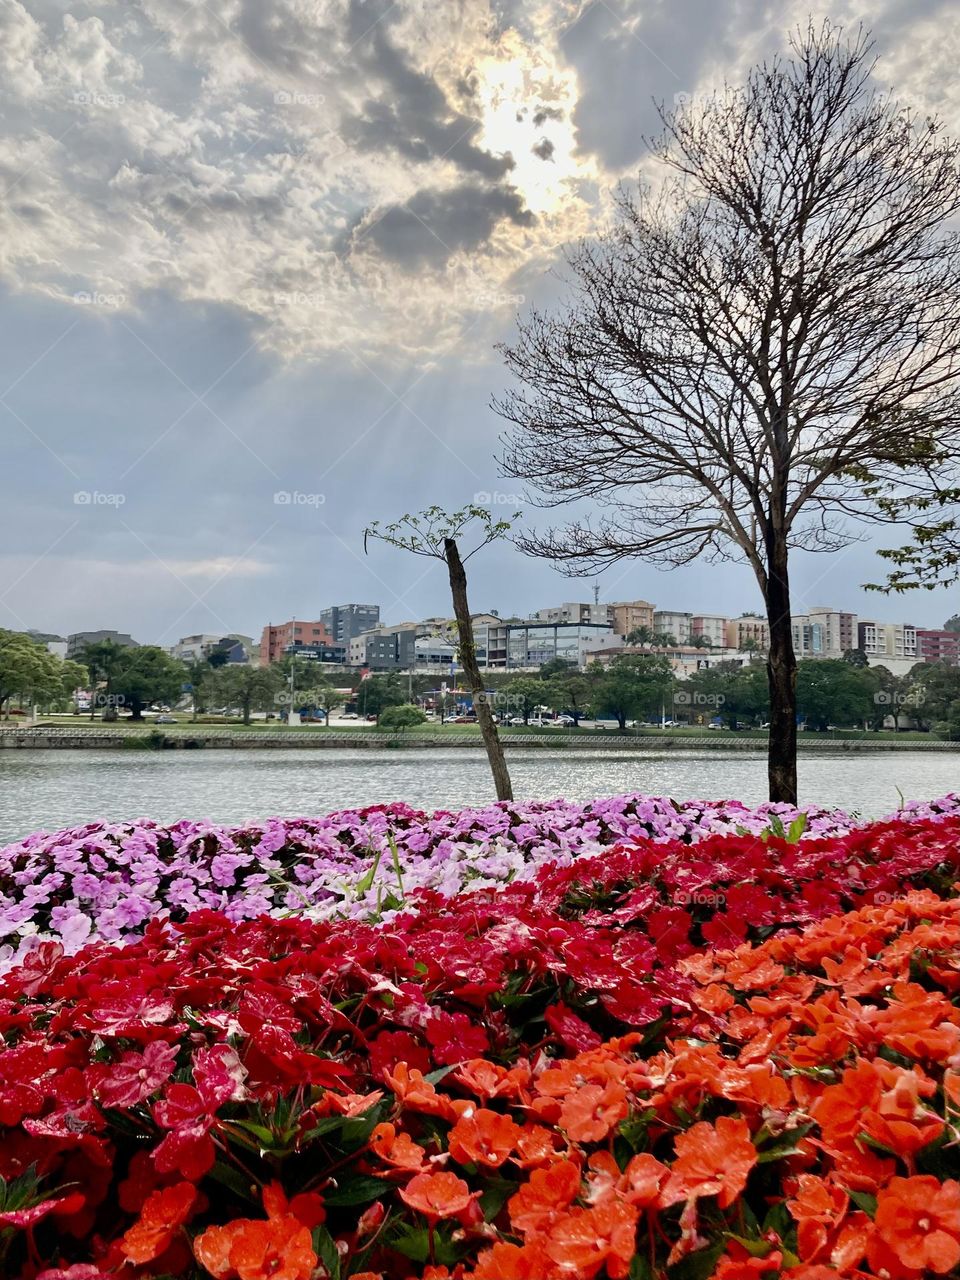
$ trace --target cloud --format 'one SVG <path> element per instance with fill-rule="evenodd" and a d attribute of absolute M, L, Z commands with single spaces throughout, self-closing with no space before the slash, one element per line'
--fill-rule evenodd
<path fill-rule="evenodd" d="M 570 125 L 562 147 L 564 170 L 549 193 L 525 164 L 539 140 L 529 118 L 534 111 L 564 114 L 548 104 L 565 80 L 553 37 L 545 44 L 503 22 L 491 0 L 472 0 L 427 11 L 415 0 L 330 0 L 319 8 L 294 0 L 247 0 L 186 6 L 179 0 L 100 3 L 95 17 L 53 11 L 40 21 L 18 0 L 0 6 L 0 54 L 9 104 L 0 149 L 0 175 L 8 197 L 0 210 L 0 271 L 9 286 L 73 303 L 77 294 L 121 298 L 121 308 L 136 316 L 144 297 L 160 289 L 183 302 L 221 305 L 247 312 L 262 327 L 264 344 L 288 358 L 319 355 L 334 348 L 415 358 L 451 341 L 469 317 L 461 284 L 463 254 L 475 257 L 473 289 L 503 290 L 520 263 L 548 257 L 565 238 L 582 232 L 590 215 Z M 506 92 L 524 113 L 524 125 L 492 128 Z M 414 265 L 432 273 L 412 300 L 406 276 Z"/>
<path fill-rule="evenodd" d="M 360 220 L 343 241 L 346 252 L 353 254 L 374 249 L 383 257 L 409 270 L 425 264 L 435 266 L 445 263 L 456 253 L 474 253 L 488 242 L 496 226 L 503 221 L 522 227 L 530 227 L 535 220 L 517 192 L 509 187 L 486 188 L 474 183 L 465 183 L 448 190 L 421 190 L 401 205 L 393 205 L 373 212 Z"/>

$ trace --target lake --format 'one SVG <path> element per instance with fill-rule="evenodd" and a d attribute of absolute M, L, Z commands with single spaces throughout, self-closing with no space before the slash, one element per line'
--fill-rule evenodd
<path fill-rule="evenodd" d="M 51 830 L 100 818 L 119 820 L 145 816 L 165 822 L 184 817 L 236 822 L 273 815 L 294 815 L 401 800 L 425 809 L 458 808 L 490 802 L 494 797 L 486 758 L 481 749 L 247 750 L 160 753 L 82 750 L 0 751 L 0 844 L 42 828 Z M 700 751 L 514 751 L 508 757 L 517 797 L 546 799 L 564 796 L 577 801 L 629 791 L 703 798 L 734 797 L 753 804 L 765 799 L 765 758 L 761 752 Z M 900 791 L 906 799 L 931 799 L 960 787 L 960 753 L 895 752 L 807 754 L 800 758 L 801 799 L 874 817 L 896 810 Z"/>

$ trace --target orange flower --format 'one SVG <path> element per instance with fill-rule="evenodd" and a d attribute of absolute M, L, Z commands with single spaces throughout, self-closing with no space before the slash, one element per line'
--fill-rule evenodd
<path fill-rule="evenodd" d="M 476 1164 L 489 1168 L 496 1168 L 502 1165 L 515 1148 L 521 1134 L 521 1128 L 508 1117 L 488 1109 L 480 1108 L 469 1114 L 462 1115 L 450 1132 L 448 1142 L 450 1154 L 461 1164 Z"/>
<path fill-rule="evenodd" d="M 521 1129 L 516 1144 L 516 1162 L 523 1168 L 531 1168 L 541 1166 L 555 1161 L 558 1157 L 557 1146 L 558 1137 L 552 1130 L 540 1125 L 526 1124 Z"/>
<path fill-rule="evenodd" d="M 422 1072 L 401 1062 L 390 1071 L 384 1071 L 384 1078 L 398 1100 L 407 1109 L 450 1119 L 454 1118 L 456 1113 L 447 1097 L 440 1095 L 431 1083 L 425 1079 Z"/>
<path fill-rule="evenodd" d="M 797 1178 L 798 1188 L 796 1196 L 787 1202 L 787 1208 L 798 1224 L 797 1230 L 798 1252 L 803 1261 L 813 1261 L 824 1257 L 831 1242 L 831 1236 L 846 1215 L 849 1204 L 848 1195 L 840 1188 L 829 1184 L 813 1174 L 802 1174 Z"/>
<path fill-rule="evenodd" d="M 470 1194 L 468 1184 L 451 1172 L 441 1172 L 436 1174 L 421 1173 L 415 1176 L 400 1192 L 401 1197 L 407 1205 L 434 1222 L 440 1219 L 459 1215 L 467 1209 L 478 1193 Z"/>
<path fill-rule="evenodd" d="M 417 1170 L 421 1168 L 425 1159 L 423 1148 L 413 1141 L 408 1133 L 402 1131 L 398 1134 L 394 1125 L 390 1123 L 380 1123 L 374 1129 L 370 1138 L 370 1147 L 379 1158 L 399 1169 L 408 1170 Z"/>
<path fill-rule="evenodd" d="M 326 1216 L 321 1195 L 316 1192 L 298 1193 L 289 1202 L 279 1182 L 273 1182 L 263 1189 L 263 1202 L 268 1218 L 275 1218 L 291 1215 L 304 1225 L 311 1229 L 325 1221 Z"/>
<path fill-rule="evenodd" d="M 618 1082 L 611 1081 L 604 1085 L 587 1084 L 565 1099 L 561 1108 L 559 1123 L 571 1139 L 578 1142 L 592 1142 L 604 1140 L 628 1113 L 627 1093 Z"/>
<path fill-rule="evenodd" d="M 543 1169 L 534 1170 L 528 1183 L 524 1184 L 508 1202 L 508 1209 L 511 1223 L 516 1230 L 525 1235 L 544 1230 L 560 1212 L 565 1211 L 579 1193 L 581 1177 L 579 1167 L 566 1159 Z"/>
<path fill-rule="evenodd" d="M 906 1178 L 896 1177 L 878 1194 L 875 1227 L 880 1239 L 897 1257 L 904 1266 L 917 1271 L 929 1270 L 941 1275 L 950 1272 L 960 1264 L 960 1183 L 950 1179 L 942 1183 L 934 1176 L 923 1175 Z"/>
<path fill-rule="evenodd" d="M 862 1127 L 875 1141 L 900 1155 L 913 1155 L 938 1137 L 943 1132 L 944 1124 L 937 1114 L 921 1104 L 920 1097 L 932 1097 L 936 1092 L 936 1084 L 916 1068 L 909 1071 L 878 1060 L 872 1064 L 886 1087 L 875 1107 L 864 1115 Z"/>
<path fill-rule="evenodd" d="M 165 1189 L 156 1191 L 149 1195 L 143 1205 L 138 1221 L 124 1234 L 120 1249 L 129 1262 L 140 1265 L 153 1261 L 168 1249 L 181 1226 L 189 1219 L 197 1200 L 197 1190 L 191 1182 L 181 1182 Z"/>
<path fill-rule="evenodd" d="M 636 1251 L 636 1232 L 638 1212 L 633 1206 L 623 1203 L 609 1202 L 588 1209 L 576 1208 L 565 1214 L 552 1225 L 544 1247 L 547 1255 L 562 1271 L 588 1277 L 593 1276 L 605 1265 L 610 1280 L 621 1280 L 629 1274 L 631 1263 Z"/>
<path fill-rule="evenodd" d="M 556 1273 L 540 1242 L 526 1244 L 522 1246 L 501 1242 L 479 1255 L 470 1280 L 547 1280 Z"/>
<path fill-rule="evenodd" d="M 194 1240 L 194 1253 L 201 1265 L 217 1280 L 309 1280 L 319 1261 L 312 1247 L 311 1231 L 291 1215 L 263 1220 L 240 1219 L 221 1227 L 210 1227 Z"/>
<path fill-rule="evenodd" d="M 717 1195 L 719 1208 L 728 1208 L 744 1188 L 749 1174 L 757 1160 L 757 1152 L 750 1138 L 749 1128 L 744 1120 L 738 1117 L 720 1117 L 714 1126 L 702 1120 L 674 1139 L 677 1158 L 672 1167 L 671 1176 L 663 1195 L 665 1205 L 702 1196 Z"/>

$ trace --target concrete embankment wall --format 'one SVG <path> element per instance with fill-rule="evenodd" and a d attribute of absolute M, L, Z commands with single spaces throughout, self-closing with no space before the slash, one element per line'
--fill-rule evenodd
<path fill-rule="evenodd" d="M 94 749 L 157 750 L 298 748 L 354 749 L 483 748 L 478 734 L 403 734 L 290 730 L 242 731 L 178 728 L 166 733 L 156 729 L 132 730 L 15 727 L 0 729 L 0 749 Z M 685 750 L 764 751 L 765 739 L 714 735 L 693 737 L 608 735 L 564 734 L 503 736 L 504 749 L 623 750 L 644 751 Z M 800 752 L 960 751 L 960 743 L 935 740 L 872 740 L 866 737 L 858 739 L 800 738 Z"/>

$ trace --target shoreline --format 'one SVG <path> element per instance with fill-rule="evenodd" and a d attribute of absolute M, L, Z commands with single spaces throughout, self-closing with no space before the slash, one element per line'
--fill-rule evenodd
<path fill-rule="evenodd" d="M 51 750 L 82 749 L 139 751 L 276 749 L 401 750 L 449 748 L 483 750 L 483 742 L 476 734 L 407 734 L 339 732 L 323 729 L 308 733 L 271 730 L 194 729 L 185 726 L 162 732 L 145 723 L 142 729 L 113 730 L 105 727 L 0 728 L 0 750 Z M 528 734 L 502 737 L 504 749 L 584 751 L 588 749 L 644 752 L 669 750 L 766 751 L 767 738 L 738 737 L 732 734 L 676 737 L 668 735 L 630 736 L 612 732 L 608 735 L 590 734 Z M 868 752 L 899 751 L 960 752 L 960 742 L 916 739 L 806 738 L 800 735 L 799 752 Z"/>

